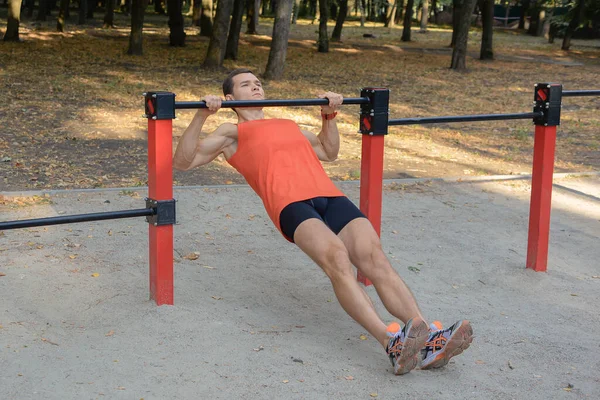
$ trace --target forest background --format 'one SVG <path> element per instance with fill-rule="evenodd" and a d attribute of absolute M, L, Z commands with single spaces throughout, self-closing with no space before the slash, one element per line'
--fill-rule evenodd
<path fill-rule="evenodd" d="M 558 82 L 566 89 L 596 89 L 600 63 L 600 0 L 495 2 L 487 0 L 371 1 L 323 0 L 215 0 L 120 1 L 6 0 L 0 10 L 0 29 L 4 34 L 0 49 L 0 124 L 0 191 L 52 188 L 126 187 L 146 185 L 146 129 L 141 92 L 162 89 L 176 93 L 178 101 L 197 100 L 207 94 L 221 94 L 221 82 L 228 71 L 240 67 L 251 68 L 264 82 L 268 98 L 311 98 L 328 89 L 355 98 L 363 86 L 387 87 L 391 89 L 390 112 L 391 118 L 531 111 L 535 82 Z M 386 139 L 385 178 L 464 176 L 531 173 L 534 125 L 527 121 L 494 122 L 393 127 Z M 556 172 L 600 170 L 600 98 L 565 98 L 557 145 Z M 338 118 L 343 143 L 338 161 L 324 165 L 333 179 L 344 180 L 360 178 L 360 135 L 358 131 L 358 107 L 344 106 Z M 188 173 L 175 173 L 175 184 L 188 185 L 242 183 L 243 179 L 221 158 L 209 165 Z M 320 114 L 314 107 L 266 108 L 266 116 L 289 118 L 316 132 L 320 129 Z M 174 146 L 194 112 L 180 110 L 174 123 Z M 205 127 L 207 135 L 219 124 L 236 117 L 231 111 L 221 110 Z"/>

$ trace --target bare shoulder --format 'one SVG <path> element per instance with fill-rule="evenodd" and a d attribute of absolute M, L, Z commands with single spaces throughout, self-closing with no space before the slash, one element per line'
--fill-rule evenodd
<path fill-rule="evenodd" d="M 214 131 L 213 135 L 222 136 L 231 139 L 237 140 L 238 136 L 238 132 L 237 125 L 232 123 L 227 122 L 221 125 Z"/>

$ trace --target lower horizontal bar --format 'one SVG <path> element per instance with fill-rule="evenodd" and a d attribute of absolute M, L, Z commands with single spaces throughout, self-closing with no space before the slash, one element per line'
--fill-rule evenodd
<path fill-rule="evenodd" d="M 388 125 L 392 126 L 403 125 L 414 125 L 423 124 L 442 123 L 465 122 L 492 121 L 497 120 L 504 120 L 531 119 L 542 116 L 542 113 L 536 112 L 529 113 L 503 114 L 490 114 L 474 115 L 454 116 L 432 117 L 393 119 L 389 120 Z"/>
<path fill-rule="evenodd" d="M 276 99 L 270 100 L 243 100 L 223 101 L 221 105 L 222 108 L 246 107 L 266 107 L 289 106 L 302 106 L 325 105 L 329 104 L 329 100 L 325 98 L 316 98 L 314 99 L 288 99 L 280 100 Z M 206 103 L 203 101 L 191 101 L 189 102 L 175 102 L 175 109 L 191 109 L 206 108 Z M 362 97 L 358 98 L 344 98 L 342 104 L 352 105 L 361 104 L 367 104 L 371 101 L 366 97 Z"/>
<path fill-rule="evenodd" d="M 119 219 L 146 216 L 149 216 L 155 214 L 155 209 L 151 208 L 140 209 L 119 211 L 83 214 L 44 218 L 0 222 L 0 230 L 18 229 L 25 228 L 43 226 L 75 223 L 113 219 Z"/>
<path fill-rule="evenodd" d="M 600 90 L 569 90 L 567 91 L 562 91 L 562 97 L 570 97 L 589 96 L 600 96 Z"/>

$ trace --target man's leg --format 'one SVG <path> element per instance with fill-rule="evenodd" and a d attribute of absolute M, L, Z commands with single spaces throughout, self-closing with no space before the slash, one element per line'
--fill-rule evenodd
<path fill-rule="evenodd" d="M 382 250 L 380 240 L 369 220 L 362 218 L 356 218 L 347 224 L 338 235 L 348 252 L 350 260 L 372 283 L 386 308 L 390 313 L 406 323 L 410 318 L 419 317 L 425 320 L 418 307 L 416 300 L 408 287 L 393 268 Z"/>
<path fill-rule="evenodd" d="M 378 316 L 370 299 L 363 289 L 358 283 L 354 275 L 354 270 L 344 243 L 319 219 L 313 218 L 304 221 L 297 227 L 293 238 L 296 245 L 308 255 L 313 261 L 319 265 L 330 279 L 337 298 L 343 309 L 356 321 L 362 326 L 385 347 L 388 342 L 386 331 L 387 327 Z"/>

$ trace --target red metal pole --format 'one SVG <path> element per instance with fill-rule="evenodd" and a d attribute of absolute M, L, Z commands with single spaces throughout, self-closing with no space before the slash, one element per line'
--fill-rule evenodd
<path fill-rule="evenodd" d="M 148 197 L 157 201 L 173 199 L 172 156 L 172 119 L 153 120 L 148 118 Z M 174 305 L 173 268 L 173 225 L 156 226 L 149 223 L 150 296 L 158 305 Z"/>
<path fill-rule="evenodd" d="M 384 141 L 384 135 L 368 135 L 362 134 L 362 141 L 361 171 L 360 186 L 360 208 L 370 221 L 378 235 L 380 236 L 381 226 L 382 191 L 383 171 Z M 367 286 L 373 283 L 358 271 L 357 280 Z"/>
<path fill-rule="evenodd" d="M 547 270 L 548 247 L 550 223 L 552 187 L 556 138 L 556 126 L 547 126 L 537 125 L 535 129 L 531 199 L 526 267 L 542 273 Z"/>

